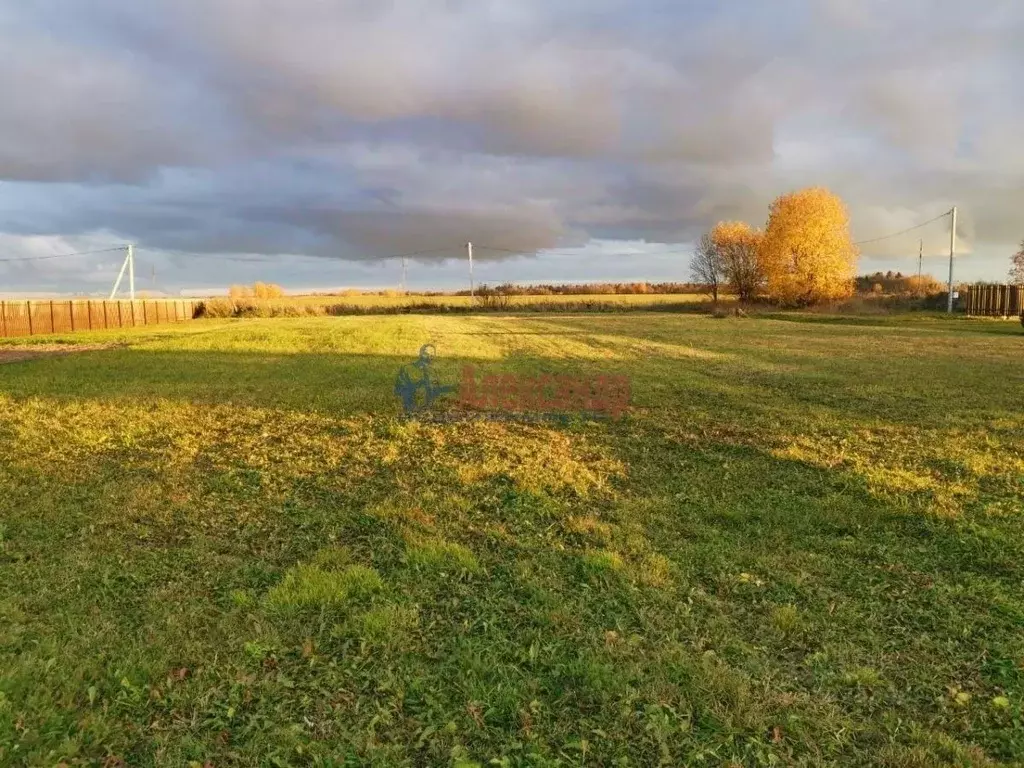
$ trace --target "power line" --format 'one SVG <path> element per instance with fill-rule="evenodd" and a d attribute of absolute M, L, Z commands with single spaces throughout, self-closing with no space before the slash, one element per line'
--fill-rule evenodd
<path fill-rule="evenodd" d="M 275 263 L 276 258 L 270 255 L 264 256 L 247 256 L 193 252 L 146 246 L 136 248 L 152 253 L 220 261 L 231 261 L 255 263 Z M 338 260 L 357 262 L 398 259 L 403 259 L 448 252 L 458 254 L 464 246 L 460 243 L 446 247 L 362 258 Z M 21 257 L 0 258 L 0 262 L 34 261 L 55 259 L 122 251 L 125 246 L 61 254 Z M 673 250 L 668 251 L 604 253 L 598 255 L 616 257 L 689 254 L 689 250 Z M 529 249 L 516 250 L 492 246 L 477 245 L 477 249 L 519 255 L 531 253 Z M 537 249 L 532 253 L 561 256 L 575 256 L 582 255 L 580 251 L 573 253 Z M 322 260 L 332 260 L 331 256 L 316 256 L 308 254 L 283 254 L 289 258 L 302 258 Z"/>
<path fill-rule="evenodd" d="M 24 257 L 13 257 L 0 259 L 0 262 L 35 261 L 98 254 L 119 251 L 123 251 L 125 246 L 124 246 L 62 254 L 56 254 L 40 256 Z"/>
<path fill-rule="evenodd" d="M 914 231 L 934 222 L 944 218 L 950 215 L 949 211 L 927 221 L 892 234 L 866 240 L 855 242 L 854 245 L 863 245 L 878 242 L 889 239 Z"/>
<path fill-rule="evenodd" d="M 424 250 L 408 253 L 383 256 L 374 256 L 367 260 L 383 260 L 405 258 L 411 258 L 416 256 L 427 255 L 445 252 L 456 251 L 460 251 L 464 247 L 461 243 L 457 245 L 428 250 Z M 358 259 L 354 261 L 361 261 L 364 259 Z"/>
<path fill-rule="evenodd" d="M 274 263 L 273 258 L 250 257 L 213 254 L 200 254 L 198 253 L 151 247 L 144 247 L 136 249 L 163 255 L 178 256 L 190 258 L 198 258 L 215 261 L 230 261 L 260 263 Z M 304 256 L 300 253 L 292 256 Z M 315 258 L 313 257 L 305 256 L 307 258 Z"/>
<path fill-rule="evenodd" d="M 271 264 L 278 262 L 277 258 L 271 255 L 254 257 L 216 254 L 210 253 L 206 254 L 153 247 L 145 247 L 138 249 L 156 253 L 219 261 L 234 261 Z M 381 260 L 399 259 L 445 252 L 455 252 L 461 249 L 462 244 L 442 248 L 380 256 L 372 256 L 367 258 L 347 259 L 341 259 L 329 256 L 316 256 L 308 254 L 278 254 L 291 258 L 300 258 L 313 259 L 321 261 L 345 261 L 354 263 Z"/>
<path fill-rule="evenodd" d="M 542 253 L 546 255 L 563 256 L 576 256 L 585 255 L 581 250 L 574 253 L 551 251 L 544 249 L 523 249 L 517 250 L 474 244 L 475 248 L 482 250 L 493 251 L 518 255 L 524 255 L 530 253 Z M 682 250 L 658 251 L 638 251 L 615 253 L 596 252 L 592 255 L 616 257 L 641 256 L 678 255 L 692 253 L 692 248 Z"/>
<path fill-rule="evenodd" d="M 229 261 L 272 264 L 276 261 L 275 256 L 256 257 L 214 254 L 205 254 L 152 247 L 145 247 L 138 249 L 156 253 L 220 261 Z M 371 257 L 364 259 L 339 259 L 343 261 L 359 262 L 410 258 L 448 252 L 456 253 L 463 247 L 462 243 L 445 247 Z M 0 262 L 28 262 L 107 253 L 123 250 L 125 246 L 61 254 L 37 256 L 0 258 Z M 582 250 L 570 253 L 565 251 L 552 251 L 545 249 L 511 249 L 494 246 L 475 244 L 477 250 L 482 250 L 515 255 L 526 255 L 530 253 L 541 253 L 554 256 L 576 256 L 583 255 Z M 866 245 L 894 238 L 914 231 L 949 216 L 948 212 L 929 220 L 897 232 L 874 238 L 855 242 L 854 245 Z M 616 257 L 678 255 L 691 253 L 691 249 L 675 249 L 662 251 L 636 251 L 612 253 L 598 252 L 593 255 Z M 307 254 L 286 254 L 288 258 L 303 258 L 323 260 L 332 260 L 330 256 L 315 256 Z"/>

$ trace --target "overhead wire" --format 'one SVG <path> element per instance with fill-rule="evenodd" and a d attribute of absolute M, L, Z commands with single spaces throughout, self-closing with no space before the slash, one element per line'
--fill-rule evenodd
<path fill-rule="evenodd" d="M 152 247 L 139 248 L 154 253 L 159 253 L 203 259 L 260 263 L 273 263 L 276 257 L 270 255 L 262 257 L 239 256 L 218 254 L 207 254 Z M 345 261 L 360 262 L 405 258 L 457 250 L 461 245 L 442 248 L 416 251 L 405 253 L 354 259 L 345 259 Z M 325 256 L 316 256 L 309 254 L 287 254 L 287 258 L 305 258 L 323 261 L 335 259 L 337 257 Z"/>
<path fill-rule="evenodd" d="M 110 248 L 93 250 L 62 254 L 55 254 L 39 256 L 0 258 L 0 262 L 37 261 L 53 259 L 106 253 L 125 250 L 126 246 L 119 246 Z"/>
<path fill-rule="evenodd" d="M 903 230 L 888 235 L 855 242 L 854 245 L 862 245 L 869 244 L 886 240 L 903 235 L 921 228 L 950 215 L 950 212 L 946 212 L 934 218 Z"/>
<path fill-rule="evenodd" d="M 411 258 L 417 256 L 426 255 L 454 251 L 464 248 L 466 244 L 458 244 L 458 245 L 441 248 L 427 250 L 423 250 L 407 253 L 382 256 L 373 256 L 366 259 L 359 259 L 356 261 L 383 260 L 405 258 Z"/>
<path fill-rule="evenodd" d="M 147 246 L 136 246 L 136 250 L 178 256 L 216 260 L 262 263 L 273 263 L 275 256 L 247 256 L 185 251 Z M 347 260 L 353 262 L 397 259 L 451 252 L 459 250 L 465 246 L 461 243 L 457 245 L 400 253 Z M 117 247 L 70 253 L 39 256 L 0 258 L 0 262 L 47 260 L 120 251 L 127 246 Z M 532 253 L 543 253 L 547 255 L 576 256 L 582 252 L 568 252 L 550 251 L 546 249 L 511 249 L 499 247 L 473 244 L 479 250 L 489 251 L 519 255 L 524 255 Z M 599 254 L 605 256 L 622 257 L 635 256 L 674 255 L 689 253 L 689 250 L 677 250 L 666 251 L 637 251 Z M 308 254 L 286 254 L 290 258 L 303 258 L 324 260 L 333 258 L 329 256 L 316 256 Z"/>
<path fill-rule="evenodd" d="M 206 254 L 145 246 L 137 249 L 158 253 L 204 259 L 256 263 L 274 263 L 274 256 L 260 257 L 241 256 L 218 254 Z M 124 250 L 125 246 L 50 255 L 0 258 L 0 262 L 29 262 L 107 253 Z M 380 261 L 410 258 L 454 251 L 462 248 L 463 244 L 451 246 L 349 260 L 355 262 Z M 517 255 L 527 255 L 531 253 L 541 253 L 554 256 L 582 256 L 582 249 L 575 252 L 555 251 L 544 249 L 513 249 L 474 243 L 478 250 Z M 948 216 L 947 212 L 926 221 L 894 233 L 855 242 L 854 245 L 866 245 L 898 237 L 924 227 Z M 604 256 L 615 257 L 677 255 L 690 253 L 689 249 L 674 249 L 661 251 L 636 251 L 594 254 Z M 315 256 L 307 254 L 287 254 L 291 258 L 295 257 L 324 260 L 333 258 L 328 256 Z"/>
<path fill-rule="evenodd" d="M 192 252 L 150 247 L 137 248 L 137 250 L 153 253 L 191 258 L 198 258 L 222 261 L 231 261 L 261 263 L 272 263 L 273 259 L 269 258 L 238 256 L 215 254 L 200 254 Z"/>
<path fill-rule="evenodd" d="M 574 253 L 554 251 L 544 249 L 522 249 L 516 250 L 492 246 L 478 245 L 474 242 L 474 247 L 481 250 L 500 252 L 518 255 L 525 255 L 531 253 L 542 253 L 546 255 L 563 256 L 578 256 L 583 254 L 580 250 Z M 600 252 L 593 255 L 617 257 L 640 256 L 677 255 L 691 253 L 693 249 L 675 249 L 666 251 L 637 251 L 613 253 Z"/>

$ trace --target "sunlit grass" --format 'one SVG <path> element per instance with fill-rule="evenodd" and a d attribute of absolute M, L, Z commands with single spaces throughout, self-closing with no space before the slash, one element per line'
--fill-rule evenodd
<path fill-rule="evenodd" d="M 0 367 L 0 765 L 488 765 L 987 765 L 1024 759 L 1024 509 L 1024 337 L 995 324 L 922 317 L 867 325 L 830 317 L 726 318 L 645 313 L 595 316 L 359 317 L 215 321 L 87 336 L 122 346 Z M 437 345 L 437 375 L 454 383 L 464 362 L 492 372 L 630 375 L 635 407 L 623 422 L 571 419 L 564 423 L 405 421 L 393 392 L 395 373 L 427 342 Z"/>

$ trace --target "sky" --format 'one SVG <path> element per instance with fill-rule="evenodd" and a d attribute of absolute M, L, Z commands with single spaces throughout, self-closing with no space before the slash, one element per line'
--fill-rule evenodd
<path fill-rule="evenodd" d="M 957 277 L 1002 281 L 1024 232 L 1024 4 L 1015 0 L 490 0 L 34 0 L 0 5 L 0 294 L 108 292 L 120 265 L 119 252 L 55 257 L 135 243 L 137 288 L 166 293 L 220 291 L 230 283 L 270 281 L 292 290 L 399 286 L 407 253 L 409 288 L 464 288 L 468 280 L 465 242 L 474 242 L 478 283 L 687 279 L 693 241 L 720 220 L 741 219 L 762 227 L 774 197 L 804 186 L 824 184 L 846 200 L 855 240 L 871 240 L 933 219 L 956 205 L 959 212 Z M 949 243 L 949 217 L 901 236 L 863 245 L 860 271 L 917 271 L 918 238 L 924 238 L 924 272 L 946 278 Z"/>

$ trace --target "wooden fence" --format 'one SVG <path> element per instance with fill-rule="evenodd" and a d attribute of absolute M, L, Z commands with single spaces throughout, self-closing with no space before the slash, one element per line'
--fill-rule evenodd
<path fill-rule="evenodd" d="M 190 300 L 147 300 L 125 301 L 81 300 L 46 300 L 42 301 L 0 301 L 0 337 L 6 337 L 123 328 L 189 320 L 193 319 L 198 302 Z"/>
<path fill-rule="evenodd" d="M 1018 316 L 1024 313 L 1024 285 L 972 285 L 967 288 L 965 305 L 967 316 L 994 316 L 1007 317 Z"/>

